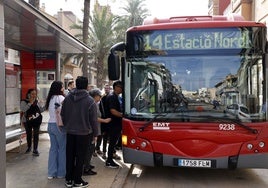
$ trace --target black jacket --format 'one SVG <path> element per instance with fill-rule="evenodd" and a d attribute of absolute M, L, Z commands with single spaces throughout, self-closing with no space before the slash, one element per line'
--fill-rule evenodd
<path fill-rule="evenodd" d="M 97 108 L 96 103 L 95 103 L 93 98 L 89 96 L 87 90 L 82 89 L 84 90 L 73 89 L 65 98 L 62 105 L 61 114 L 64 126 L 65 127 L 68 134 L 81 135 L 86 135 L 91 133 L 95 136 L 99 135 L 98 134 L 97 110 Z"/>

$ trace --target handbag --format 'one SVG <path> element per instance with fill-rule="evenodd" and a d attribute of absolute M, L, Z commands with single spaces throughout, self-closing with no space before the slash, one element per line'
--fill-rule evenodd
<path fill-rule="evenodd" d="M 61 116 L 61 102 L 60 104 L 59 100 L 58 101 L 58 102 L 55 103 L 54 106 L 55 104 L 55 109 L 56 123 L 58 126 L 63 126 L 63 124 Z M 60 99 L 59 98 L 59 97 L 56 98 Z"/>
<path fill-rule="evenodd" d="M 26 123 L 31 124 L 35 126 L 37 126 L 41 125 L 42 121 L 42 117 L 43 119 L 39 106 L 37 105 L 37 101 L 35 101 L 25 113 Z"/>

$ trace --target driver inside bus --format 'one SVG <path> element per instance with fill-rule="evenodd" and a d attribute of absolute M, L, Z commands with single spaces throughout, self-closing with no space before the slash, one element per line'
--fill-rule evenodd
<path fill-rule="evenodd" d="M 134 99 L 134 100 L 137 105 L 136 108 L 137 106 L 138 111 L 144 111 L 151 112 L 151 113 L 155 112 L 155 107 L 156 99 L 155 94 L 152 83 L 154 81 L 146 76 L 142 84 L 142 86 L 138 91 Z"/>
<path fill-rule="evenodd" d="M 176 89 L 175 96 L 175 102 L 176 106 L 175 111 L 176 111 L 180 112 L 181 116 L 181 120 L 184 121 L 189 121 L 189 117 L 187 117 L 188 115 L 188 102 L 187 98 L 183 95 L 182 90 L 180 85 L 178 89 Z"/>

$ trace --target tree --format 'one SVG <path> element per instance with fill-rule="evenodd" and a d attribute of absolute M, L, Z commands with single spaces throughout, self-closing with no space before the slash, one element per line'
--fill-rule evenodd
<path fill-rule="evenodd" d="M 127 4 L 123 7 L 121 8 L 126 12 L 126 16 L 125 17 L 128 21 L 128 27 L 139 25 L 141 25 L 146 17 L 149 16 L 149 12 L 147 8 L 143 8 L 146 6 L 143 4 L 145 0 L 126 0 Z"/>
<path fill-rule="evenodd" d="M 103 85 L 103 81 L 106 77 L 107 75 L 107 71 L 105 71 L 105 64 L 104 62 L 107 58 L 109 51 L 110 48 L 115 41 L 114 34 L 114 28 L 116 25 L 118 21 L 118 17 L 114 16 L 110 11 L 110 7 L 106 6 L 96 6 L 93 12 L 93 16 L 90 19 L 91 23 L 89 28 L 90 44 L 88 45 L 92 46 L 93 54 L 95 58 L 95 65 L 97 69 L 97 87 L 102 87 Z"/>
<path fill-rule="evenodd" d="M 148 10 L 143 3 L 145 1 L 143 0 L 127 0 L 126 3 L 121 9 L 123 9 L 126 15 L 120 16 L 120 19 L 117 24 L 115 28 L 115 31 L 117 42 L 123 41 L 125 40 L 125 36 L 126 30 L 130 27 L 137 25 L 141 25 L 146 17 L 150 15 Z"/>
<path fill-rule="evenodd" d="M 90 0 L 84 0 L 84 9 L 83 26 L 82 34 L 83 36 L 83 42 L 86 44 L 88 44 L 89 37 L 89 33 L 88 28 L 89 28 L 90 10 Z M 83 54 L 82 67 L 83 76 L 84 76 L 88 77 L 91 82 L 91 72 L 89 70 L 89 60 L 88 55 L 85 51 Z"/>
<path fill-rule="evenodd" d="M 81 29 L 82 31 L 82 36 L 80 35 L 74 36 L 76 37 L 81 40 L 82 40 L 84 44 L 88 44 L 89 42 L 89 32 L 88 27 L 89 29 L 90 13 L 90 0 L 84 0 L 84 11 L 83 9 L 84 14 L 83 18 L 82 27 L 79 25 L 74 25 L 70 28 L 75 29 Z M 91 82 L 91 72 L 89 69 L 90 64 L 89 61 L 89 55 L 88 53 L 84 51 L 82 55 L 78 55 L 70 54 L 70 56 L 74 56 L 78 59 L 82 59 L 82 61 L 80 65 L 78 66 L 82 68 L 82 73 L 85 77 L 89 78 L 89 82 Z"/>
<path fill-rule="evenodd" d="M 83 75 L 91 78 L 90 70 L 88 74 L 88 65 L 96 67 L 97 71 L 97 87 L 103 87 L 103 81 L 107 75 L 107 57 L 110 49 L 112 45 L 125 39 L 125 33 L 128 27 L 142 24 L 143 20 L 149 15 L 147 10 L 143 4 L 144 0 L 127 0 L 127 5 L 123 9 L 127 12 L 125 16 L 116 16 L 112 14 L 109 6 L 101 6 L 97 3 L 94 7 L 94 10 L 91 17 L 89 14 L 89 5 L 90 4 L 86 5 L 86 1 L 91 2 L 89 0 L 85 0 L 84 9 L 84 14 L 83 27 L 76 25 L 72 27 L 76 29 L 81 28 L 83 31 L 83 42 L 89 46 L 92 50 L 92 54 L 88 54 L 84 53 L 83 57 L 82 66 Z M 93 59 L 93 64 L 89 64 L 89 57 Z M 91 22 L 84 23 L 88 21 Z M 87 23 L 89 25 L 87 28 Z M 88 8 L 88 10 L 85 9 Z"/>

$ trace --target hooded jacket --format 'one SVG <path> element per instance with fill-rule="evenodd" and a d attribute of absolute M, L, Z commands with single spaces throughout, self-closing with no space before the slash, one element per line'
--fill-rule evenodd
<path fill-rule="evenodd" d="M 62 105 L 61 114 L 63 123 L 67 133 L 69 134 L 80 135 L 87 135 L 93 133 L 94 137 L 98 135 L 97 109 L 96 103 L 95 103 L 93 98 L 89 96 L 87 90 L 83 89 L 73 89 L 65 98 Z"/>

